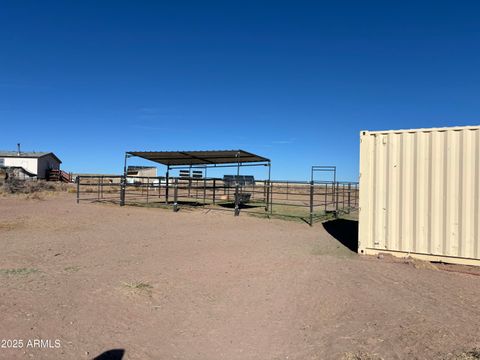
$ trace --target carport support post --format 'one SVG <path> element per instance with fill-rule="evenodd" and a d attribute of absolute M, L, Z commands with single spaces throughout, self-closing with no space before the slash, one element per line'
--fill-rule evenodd
<path fill-rule="evenodd" d="M 239 216 L 240 211 L 239 206 L 239 190 L 238 179 L 237 177 L 237 182 L 235 190 L 235 210 L 234 214 L 235 216 Z"/>
<path fill-rule="evenodd" d="M 129 154 L 125 153 L 124 164 L 124 173 L 122 178 L 121 179 L 120 198 L 120 206 L 124 206 L 125 204 L 125 194 L 126 186 L 127 166 L 127 159 L 128 155 Z"/>
<path fill-rule="evenodd" d="M 206 195 L 207 179 L 207 172 L 208 168 L 206 165 L 204 168 L 204 187 L 203 202 L 203 206 L 207 205 L 206 204 Z"/>
<path fill-rule="evenodd" d="M 235 210 L 234 215 L 237 216 L 238 216 L 240 212 L 239 205 L 239 184 L 240 164 L 240 160 L 239 158 L 240 154 L 238 153 L 236 154 L 237 162 L 237 174 L 235 192 Z"/>
<path fill-rule="evenodd" d="M 265 213 L 266 212 L 268 212 L 271 205 L 269 204 L 270 200 L 269 198 L 270 194 L 270 188 L 271 170 L 271 165 L 269 161 L 267 165 L 268 167 L 268 179 L 267 186 L 264 186 L 264 196 L 266 199 Z"/>
<path fill-rule="evenodd" d="M 313 224 L 313 209 L 314 191 L 314 182 L 313 179 L 310 183 L 310 214 L 309 225 L 312 226 Z"/>
<path fill-rule="evenodd" d="M 170 168 L 168 165 L 167 168 L 165 180 L 166 181 L 165 188 L 165 204 L 168 204 L 169 190 L 169 172 Z"/>
<path fill-rule="evenodd" d="M 174 198 L 173 211 L 176 212 L 178 211 L 178 178 L 175 179 L 174 190 Z"/>
<path fill-rule="evenodd" d="M 268 175 L 269 191 L 268 202 L 268 206 L 270 211 L 270 215 L 274 214 L 273 213 L 273 185 L 271 181 L 271 164 L 272 163 L 268 162 Z"/>

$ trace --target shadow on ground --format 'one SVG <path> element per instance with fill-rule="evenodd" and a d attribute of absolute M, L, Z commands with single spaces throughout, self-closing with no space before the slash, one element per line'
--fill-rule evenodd
<path fill-rule="evenodd" d="M 353 252 L 357 252 L 358 248 L 358 221 L 342 219 L 336 219 L 323 223 L 324 228 L 328 233 Z"/>
<path fill-rule="evenodd" d="M 95 360 L 122 360 L 124 355 L 125 351 L 124 349 L 111 349 L 113 350 L 109 350 L 101 354 L 94 358 L 92 359 Z"/>
<path fill-rule="evenodd" d="M 238 205 L 240 209 L 250 209 L 254 208 L 265 207 L 265 205 L 263 204 L 257 204 L 259 205 L 251 204 L 246 204 L 242 203 Z M 218 203 L 217 205 L 224 208 L 233 209 L 235 208 L 235 203 L 233 202 L 230 202 L 226 203 Z"/>

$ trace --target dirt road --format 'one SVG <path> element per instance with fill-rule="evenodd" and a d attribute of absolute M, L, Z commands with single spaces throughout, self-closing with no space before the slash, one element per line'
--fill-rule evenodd
<path fill-rule="evenodd" d="M 23 347 L 16 349 L 0 348 L 0 359 L 91 359 L 110 349 L 124 349 L 124 359 L 339 359 L 345 358 L 424 359 L 441 359 L 453 353 L 471 349 L 480 344 L 480 276 L 418 268 L 401 263 L 358 256 L 336 240 L 319 224 L 310 229 L 306 224 L 287 221 L 258 219 L 248 216 L 233 217 L 230 213 L 195 211 L 173 212 L 161 209 L 150 209 L 94 204 L 75 204 L 73 194 L 64 194 L 44 200 L 0 198 L 0 331 L 2 339 L 23 340 Z M 39 346 L 27 346 L 28 340 L 43 339 Z"/>

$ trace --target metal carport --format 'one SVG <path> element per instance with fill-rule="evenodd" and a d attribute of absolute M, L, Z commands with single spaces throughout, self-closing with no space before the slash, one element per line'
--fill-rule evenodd
<path fill-rule="evenodd" d="M 253 166 L 268 166 L 268 183 L 270 183 L 271 171 L 271 163 L 270 159 L 240 149 L 238 150 L 217 150 L 195 151 L 128 151 L 125 153 L 124 170 L 124 179 L 126 179 L 127 173 L 127 160 L 131 157 L 138 157 L 167 166 L 166 177 L 166 189 L 165 202 L 168 203 L 169 183 L 169 172 L 173 169 L 204 169 L 206 174 L 207 168 L 233 167 L 237 167 L 237 175 L 240 175 L 240 167 Z M 125 201 L 125 184 L 123 184 L 120 205 L 124 205 Z M 238 200 L 235 200 L 235 213 L 238 214 L 239 210 Z M 266 210 L 268 211 L 269 202 L 267 198 Z M 236 191 L 238 194 L 238 185 Z"/>

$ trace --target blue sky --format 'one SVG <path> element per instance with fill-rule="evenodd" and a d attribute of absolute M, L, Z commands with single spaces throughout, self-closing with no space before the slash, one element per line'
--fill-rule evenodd
<path fill-rule="evenodd" d="M 480 4 L 474 1 L 167 1 L 0 1 L 0 120 L 1 128 L 0 149 L 11 150 L 21 141 L 23 150 L 54 151 L 62 160 L 65 171 L 120 173 L 125 150 L 245 149 L 272 158 L 273 179 L 308 179 L 310 165 L 337 165 L 340 180 L 356 180 L 358 176 L 359 131 L 371 130 L 480 124 L 480 62 Z"/>

